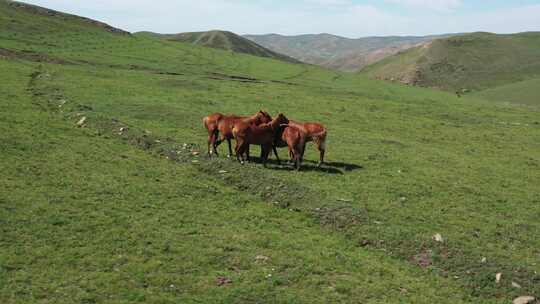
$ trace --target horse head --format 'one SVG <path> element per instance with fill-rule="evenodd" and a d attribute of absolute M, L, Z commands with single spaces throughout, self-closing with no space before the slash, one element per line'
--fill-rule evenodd
<path fill-rule="evenodd" d="M 266 112 L 262 110 L 260 110 L 256 115 L 257 124 L 268 123 L 272 121 L 272 117 Z"/>

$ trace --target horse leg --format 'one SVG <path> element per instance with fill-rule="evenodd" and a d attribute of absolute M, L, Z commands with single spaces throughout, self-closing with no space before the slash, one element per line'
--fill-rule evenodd
<path fill-rule="evenodd" d="M 274 144 L 273 149 L 273 151 L 275 156 L 277 160 L 278 165 L 282 165 L 281 164 L 278 154 L 276 146 Z"/>
<path fill-rule="evenodd" d="M 324 163 L 325 147 L 325 138 L 321 139 L 323 140 L 318 140 L 317 143 L 317 149 L 318 149 L 320 154 L 320 158 L 319 162 L 317 166 L 319 167 Z"/>
<path fill-rule="evenodd" d="M 208 137 L 207 146 L 207 154 L 209 158 L 211 158 L 213 153 L 213 133 L 210 133 Z"/>
<path fill-rule="evenodd" d="M 217 148 L 217 144 L 216 144 L 218 136 L 218 131 L 216 130 L 210 132 L 208 142 L 208 154 L 210 158 L 214 153 L 217 157 L 218 155 Z"/>
<path fill-rule="evenodd" d="M 237 160 L 242 164 L 244 164 L 243 155 L 245 149 L 245 145 L 243 140 L 238 138 L 237 137 L 237 141 L 235 149 L 236 155 Z"/>
<path fill-rule="evenodd" d="M 246 156 L 245 154 L 246 158 L 246 161 L 249 162 L 251 161 L 250 156 L 250 145 L 247 145 L 246 152 L 245 151 Z"/>
<path fill-rule="evenodd" d="M 214 155 L 219 156 L 217 149 L 218 143 L 219 130 L 217 128 L 212 134 L 212 140 L 213 154 L 216 154 Z"/>
<path fill-rule="evenodd" d="M 294 164 L 294 155 L 292 150 L 291 147 L 288 147 L 289 160 L 288 163 L 290 164 Z"/>
<path fill-rule="evenodd" d="M 261 150 L 263 166 L 266 168 L 267 166 L 267 161 L 269 154 L 271 150 L 271 146 L 265 145 L 261 145 Z"/>
<path fill-rule="evenodd" d="M 231 139 L 229 138 L 227 138 L 228 147 L 229 151 L 228 158 L 231 158 L 233 154 L 232 153 Z"/>

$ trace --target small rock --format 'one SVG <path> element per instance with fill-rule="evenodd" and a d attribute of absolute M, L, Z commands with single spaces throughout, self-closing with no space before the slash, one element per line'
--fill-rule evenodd
<path fill-rule="evenodd" d="M 259 261 L 263 261 L 264 262 L 270 259 L 269 258 L 269 257 L 262 255 L 257 255 L 255 258 L 255 260 Z"/>
<path fill-rule="evenodd" d="M 486 263 L 487 262 L 487 258 L 485 257 L 483 257 L 481 261 L 481 263 Z"/>
<path fill-rule="evenodd" d="M 192 155 L 195 156 L 199 155 L 199 152 L 198 151 L 194 151 L 193 150 Z"/>
<path fill-rule="evenodd" d="M 408 199 L 407 198 L 403 196 L 399 198 L 400 202 L 404 202 Z"/>
<path fill-rule="evenodd" d="M 229 172 L 225 170 L 224 170 L 219 170 L 218 173 L 220 174 L 224 174 Z"/>
<path fill-rule="evenodd" d="M 515 304 L 528 304 L 533 302 L 534 300 L 535 302 L 535 298 L 531 296 L 521 296 L 519 297 L 514 299 L 512 303 Z"/>
<path fill-rule="evenodd" d="M 440 233 L 436 233 L 432 238 L 437 242 L 444 242 L 444 240 L 441 234 Z"/>
<path fill-rule="evenodd" d="M 84 116 L 77 122 L 77 126 L 82 127 L 86 121 L 88 119 Z"/>
<path fill-rule="evenodd" d="M 502 277 L 502 273 L 497 273 L 495 277 L 496 279 L 496 283 L 499 283 Z"/>
<path fill-rule="evenodd" d="M 520 289 L 521 287 L 521 285 L 517 283 L 512 281 L 511 283 L 512 287 Z"/>
<path fill-rule="evenodd" d="M 197 160 L 192 160 L 192 163 L 199 163 L 199 161 Z"/>

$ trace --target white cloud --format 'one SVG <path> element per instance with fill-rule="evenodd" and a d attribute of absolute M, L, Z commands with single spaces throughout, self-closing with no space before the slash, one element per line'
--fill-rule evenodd
<path fill-rule="evenodd" d="M 313 4 L 325 6 L 337 6 L 352 5 L 352 1 L 350 0 L 305 0 L 305 2 L 309 4 Z"/>
<path fill-rule="evenodd" d="M 460 0 L 386 0 L 386 2 L 392 3 L 400 5 L 403 5 L 415 8 L 421 8 L 434 10 L 442 12 L 448 12 L 453 11 L 463 5 L 463 2 Z"/>

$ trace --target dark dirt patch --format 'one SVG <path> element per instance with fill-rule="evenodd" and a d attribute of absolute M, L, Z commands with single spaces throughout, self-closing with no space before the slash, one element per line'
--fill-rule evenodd
<path fill-rule="evenodd" d="M 14 59 L 18 59 L 36 62 L 48 63 L 57 64 L 76 64 L 73 62 L 51 56 L 45 54 L 27 50 L 13 50 L 2 48 L 0 48 L 0 58 Z"/>
<path fill-rule="evenodd" d="M 270 80 L 270 82 L 275 83 L 288 85 L 297 86 L 298 84 L 290 82 L 277 80 Z"/>
<path fill-rule="evenodd" d="M 208 78 L 216 80 L 224 80 L 235 81 L 253 83 L 262 83 L 262 81 L 258 79 L 254 78 L 246 77 L 244 76 L 230 75 L 219 73 L 212 72 L 214 73 L 209 73 L 209 77 Z"/>
<path fill-rule="evenodd" d="M 433 264 L 432 258 L 432 254 L 431 250 L 423 250 L 423 251 L 413 256 L 411 260 L 415 264 L 423 268 L 426 268 Z"/>

